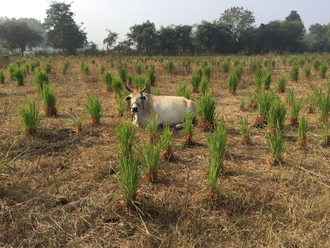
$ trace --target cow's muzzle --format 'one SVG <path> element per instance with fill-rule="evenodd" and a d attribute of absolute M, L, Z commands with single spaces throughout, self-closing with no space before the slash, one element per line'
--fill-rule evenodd
<path fill-rule="evenodd" d="M 131 112 L 136 113 L 138 112 L 139 108 L 137 107 L 132 107 L 131 110 Z"/>

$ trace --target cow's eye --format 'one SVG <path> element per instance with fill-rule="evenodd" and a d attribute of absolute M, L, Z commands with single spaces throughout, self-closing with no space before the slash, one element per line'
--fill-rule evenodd
<path fill-rule="evenodd" d="M 141 101 L 143 98 L 143 96 L 140 96 Z"/>

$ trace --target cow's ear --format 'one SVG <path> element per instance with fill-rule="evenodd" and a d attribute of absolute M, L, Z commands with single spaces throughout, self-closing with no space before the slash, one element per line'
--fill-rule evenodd
<path fill-rule="evenodd" d="M 127 96 L 125 99 L 125 101 L 130 101 L 131 100 L 131 96 Z"/>
<path fill-rule="evenodd" d="M 142 98 L 140 99 L 147 100 L 148 100 L 146 96 L 144 95 L 140 97 Z"/>

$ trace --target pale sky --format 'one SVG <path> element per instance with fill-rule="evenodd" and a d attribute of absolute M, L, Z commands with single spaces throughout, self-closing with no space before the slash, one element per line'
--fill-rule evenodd
<path fill-rule="evenodd" d="M 88 41 L 92 41 L 97 44 L 99 48 L 103 47 L 103 39 L 107 37 L 107 29 L 119 34 L 119 41 L 125 39 L 130 27 L 136 24 L 141 24 L 148 20 L 156 25 L 157 31 L 161 26 L 176 25 L 191 25 L 201 23 L 202 20 L 211 21 L 218 19 L 225 10 L 234 7 L 242 7 L 253 12 L 255 17 L 257 27 L 262 23 L 266 23 L 276 20 L 283 20 L 290 14 L 291 10 L 296 10 L 301 17 L 307 30 L 309 26 L 316 23 L 327 24 L 330 22 L 330 0 L 230 0 L 160 0 L 162 1 L 154 0 L 94 0 L 90 1 L 86 0 L 75 0 L 72 4 L 71 11 L 75 13 L 74 18 L 77 24 L 84 22 L 85 31 L 87 32 Z M 0 17 L 34 18 L 43 22 L 50 4 L 50 0 L 1 0 Z M 66 1 L 67 4 L 72 1 Z"/>

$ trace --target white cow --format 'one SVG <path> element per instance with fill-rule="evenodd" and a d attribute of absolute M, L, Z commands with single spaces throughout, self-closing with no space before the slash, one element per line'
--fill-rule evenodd
<path fill-rule="evenodd" d="M 24 51 L 23 54 L 24 57 L 30 57 L 35 55 L 35 52 L 33 51 Z"/>
<path fill-rule="evenodd" d="M 194 102 L 183 97 L 169 96 L 156 96 L 151 94 L 143 93 L 146 89 L 146 85 L 142 90 L 132 90 L 125 85 L 126 89 L 131 93 L 125 99 L 125 101 L 131 101 L 131 111 L 134 116 L 133 123 L 134 124 L 144 128 L 146 122 L 150 122 L 153 113 L 158 116 L 158 125 L 164 125 L 175 126 L 179 127 L 186 112 L 189 113 L 193 113 L 196 117 L 196 106 Z"/>

